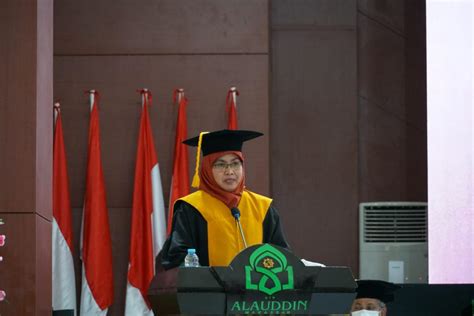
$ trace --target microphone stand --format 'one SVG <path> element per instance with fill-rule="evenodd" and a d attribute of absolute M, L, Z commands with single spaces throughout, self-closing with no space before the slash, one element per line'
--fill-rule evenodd
<path fill-rule="evenodd" d="M 244 244 L 244 249 L 248 248 L 247 247 L 246 239 L 245 238 L 242 227 L 240 221 L 240 210 L 237 208 L 235 207 L 231 209 L 232 216 L 235 218 L 240 231 L 240 234 Z"/>

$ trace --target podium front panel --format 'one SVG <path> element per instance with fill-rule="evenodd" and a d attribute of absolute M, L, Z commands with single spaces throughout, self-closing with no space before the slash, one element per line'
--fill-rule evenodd
<path fill-rule="evenodd" d="M 356 296 L 356 293 L 313 293 L 311 298 L 310 309 L 311 312 L 319 315 L 328 314 L 345 314 L 352 309 L 351 308 L 353 302 Z"/>
<path fill-rule="evenodd" d="M 179 309 L 182 314 L 190 314 L 213 315 L 224 315 L 226 306 L 226 297 L 225 293 L 187 292 L 178 292 L 177 297 L 178 297 Z"/>

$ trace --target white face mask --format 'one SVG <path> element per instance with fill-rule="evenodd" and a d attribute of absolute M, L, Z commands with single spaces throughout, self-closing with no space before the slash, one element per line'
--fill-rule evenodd
<path fill-rule="evenodd" d="M 380 312 L 378 311 L 360 310 L 361 311 L 357 311 L 351 312 L 351 315 L 353 316 L 379 316 L 380 314 Z"/>

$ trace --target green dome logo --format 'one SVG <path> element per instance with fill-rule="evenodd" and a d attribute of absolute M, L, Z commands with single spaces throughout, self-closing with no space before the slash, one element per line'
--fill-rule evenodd
<path fill-rule="evenodd" d="M 294 284 L 293 267 L 289 265 L 284 254 L 269 244 L 265 244 L 254 251 L 249 258 L 249 265 L 245 265 L 246 289 L 249 290 L 258 290 L 268 295 L 272 295 L 283 290 L 290 290 L 294 289 Z M 282 284 L 280 277 L 286 276 L 287 282 L 286 284 Z M 253 281 L 251 276 L 257 274 L 261 278 L 256 277 L 255 284 Z"/>

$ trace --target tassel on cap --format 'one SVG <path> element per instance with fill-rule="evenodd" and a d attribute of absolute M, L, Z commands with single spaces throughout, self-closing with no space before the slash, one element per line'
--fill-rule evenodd
<path fill-rule="evenodd" d="M 197 188 L 199 188 L 200 183 L 199 172 L 200 160 L 201 152 L 201 148 L 203 135 L 208 133 L 210 132 L 202 132 L 199 134 L 199 138 L 196 156 L 196 162 L 195 171 L 192 182 L 192 187 Z"/>

